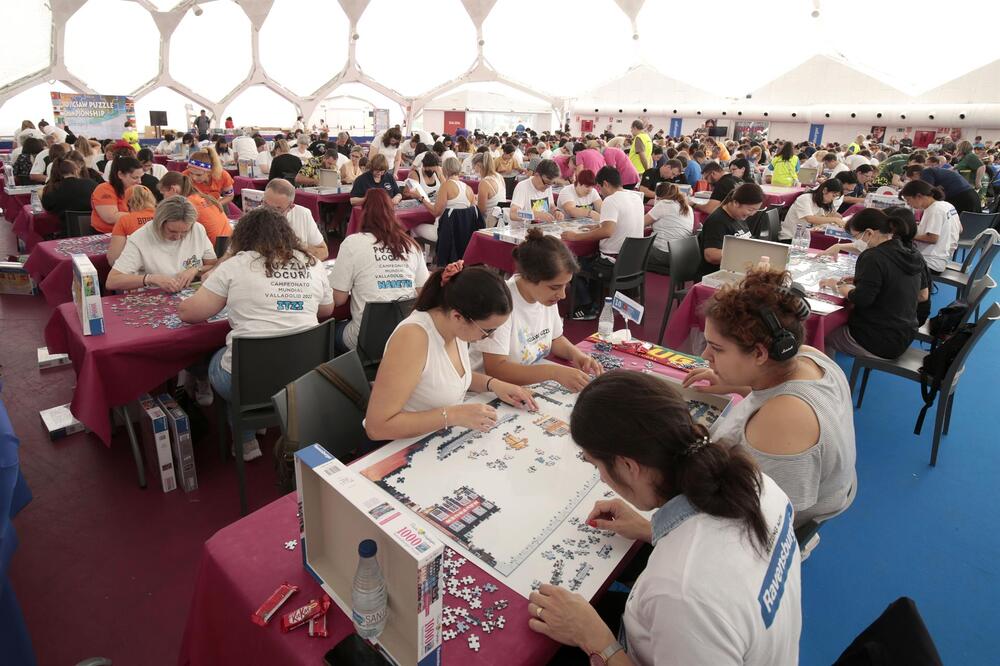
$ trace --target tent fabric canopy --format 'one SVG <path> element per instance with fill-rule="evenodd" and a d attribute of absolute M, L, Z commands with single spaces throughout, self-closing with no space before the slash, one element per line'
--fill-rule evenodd
<path fill-rule="evenodd" d="M 554 115 L 621 108 L 669 115 L 675 108 L 756 117 L 827 118 L 855 107 L 850 118 L 913 113 L 1000 122 L 999 65 L 991 39 L 969 39 L 940 57 L 906 57 L 906 42 L 892 35 L 925 35 L 927 18 L 906 0 L 773 0 L 751 11 L 743 0 L 715 0 L 707 23 L 703 5 L 642 0 L 426 0 L 407 3 L 384 0 L 20 0 L 0 4 L 0 20 L 11 27 L 0 69 L 0 133 L 10 133 L 23 117 L 35 118 L 49 110 L 32 106 L 52 90 L 134 95 L 138 112 L 155 108 L 182 115 L 185 104 L 207 109 L 216 119 L 232 114 L 240 124 L 290 126 L 292 114 L 314 119 L 325 99 L 344 95 L 343 86 L 360 86 L 368 93 L 357 96 L 389 103 L 390 121 L 411 124 L 425 109 L 453 106 L 437 100 L 470 83 L 482 84 L 460 96 L 465 107 L 497 106 L 496 96 L 515 91 L 537 112 L 537 99 Z M 947 9 L 953 25 L 992 25 L 1000 19 L 1000 3 L 983 0 L 953 0 Z M 739 19 L 738 45 L 719 40 L 718 26 Z M 872 17 L 885 17 L 878 38 L 870 35 Z M 596 25 L 598 32 L 584 39 L 577 25 Z M 116 29 L 129 36 L 125 42 L 103 39 Z"/>

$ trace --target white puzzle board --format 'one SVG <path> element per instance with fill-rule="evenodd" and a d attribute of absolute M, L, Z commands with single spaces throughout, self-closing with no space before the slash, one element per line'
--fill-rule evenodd
<path fill-rule="evenodd" d="M 498 424 L 487 434 L 453 427 L 423 437 L 394 441 L 355 464 L 360 473 L 426 519 L 449 537 L 458 551 L 489 569 L 499 581 L 526 597 L 543 582 L 561 585 L 590 599 L 612 573 L 633 542 L 586 525 L 586 518 L 596 501 L 616 496 L 600 479 L 596 468 L 582 460 L 580 450 L 569 436 L 569 417 L 577 396 L 553 381 L 532 386 L 539 411 L 532 413 L 480 397 L 474 402 L 490 402 L 498 411 Z"/>

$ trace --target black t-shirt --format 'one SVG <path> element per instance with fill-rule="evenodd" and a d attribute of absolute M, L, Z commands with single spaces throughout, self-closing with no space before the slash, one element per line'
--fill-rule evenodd
<path fill-rule="evenodd" d="M 152 174 L 144 173 L 141 179 L 141 184 L 149 189 L 153 194 L 157 202 L 162 201 L 163 197 L 158 188 L 158 184 L 159 180 L 154 176 Z"/>
<path fill-rule="evenodd" d="M 337 148 L 339 152 L 345 156 L 349 157 L 351 150 L 355 145 L 353 141 L 349 139 L 344 145 L 338 145 Z"/>
<path fill-rule="evenodd" d="M 371 171 L 366 171 L 354 181 L 350 197 L 364 197 L 368 190 L 377 187 L 381 187 L 385 189 L 391 198 L 400 193 L 394 178 L 390 172 L 384 173 L 380 182 L 375 181 Z"/>
<path fill-rule="evenodd" d="M 727 214 L 724 208 L 720 206 L 706 218 L 699 232 L 699 240 L 702 257 L 700 272 L 702 276 L 720 269 L 718 265 L 707 262 L 704 258 L 704 251 L 709 248 L 722 249 L 724 236 L 751 237 L 752 235 L 744 220 L 735 220 Z"/>
<path fill-rule="evenodd" d="M 735 188 L 741 184 L 740 180 L 731 174 L 726 174 L 716 182 L 711 195 L 710 200 L 723 201 Z"/>
<path fill-rule="evenodd" d="M 91 211 L 91 197 L 94 190 L 97 186 L 96 182 L 88 178 L 68 178 L 43 193 L 41 197 L 41 202 L 44 209 L 52 214 L 61 215 L 66 211 Z"/>
<path fill-rule="evenodd" d="M 645 187 L 651 190 L 655 193 L 656 188 L 660 182 L 668 182 L 676 184 L 687 184 L 683 172 L 672 178 L 663 178 L 658 167 L 654 167 L 644 171 L 642 175 L 641 186 Z"/>
<path fill-rule="evenodd" d="M 326 146 L 327 142 L 325 141 L 316 140 L 309 145 L 307 149 L 313 156 L 318 157 L 324 154 L 326 150 Z"/>
<path fill-rule="evenodd" d="M 274 158 L 269 168 L 269 175 L 268 182 L 276 178 L 283 178 L 290 182 L 294 187 L 295 177 L 301 169 L 302 163 L 299 157 L 291 154 L 283 154 Z"/>

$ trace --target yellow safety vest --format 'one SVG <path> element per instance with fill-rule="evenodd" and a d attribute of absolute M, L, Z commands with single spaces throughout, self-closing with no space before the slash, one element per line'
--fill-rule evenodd
<path fill-rule="evenodd" d="M 639 154 L 635 151 L 636 139 L 641 141 L 643 145 L 643 150 L 648 165 L 652 168 L 652 144 L 650 136 L 647 133 L 643 132 L 634 137 L 629 150 L 629 158 L 641 177 L 646 168 L 643 164 Z"/>

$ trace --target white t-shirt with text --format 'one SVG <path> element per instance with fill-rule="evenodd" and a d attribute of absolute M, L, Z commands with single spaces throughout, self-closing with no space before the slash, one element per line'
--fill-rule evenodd
<path fill-rule="evenodd" d="M 212 244 L 208 238 L 204 226 L 196 223 L 182 239 L 177 241 L 168 241 L 160 239 L 155 232 L 155 225 L 147 224 L 128 236 L 125 248 L 112 267 L 124 274 L 159 274 L 172 276 L 193 267 L 201 267 L 205 260 L 215 259 L 216 255 Z"/>
<path fill-rule="evenodd" d="M 325 267 L 318 260 L 309 267 L 307 256 L 298 253 L 295 258 L 268 276 L 263 260 L 257 252 L 245 251 L 237 254 L 219 265 L 204 282 L 204 288 L 226 299 L 228 316 L 232 329 L 227 336 L 227 348 L 221 362 L 223 368 L 231 373 L 232 340 L 236 337 L 255 338 L 278 336 L 304 331 L 318 324 L 318 307 L 333 303 L 332 291 L 327 280 Z"/>
<path fill-rule="evenodd" d="M 521 181 L 515 186 L 511 200 L 511 206 L 517 206 L 519 210 L 528 211 L 535 213 L 541 212 L 552 213 L 556 210 L 551 185 L 543 190 L 537 190 L 533 184 L 534 178 L 528 178 Z"/>
<path fill-rule="evenodd" d="M 918 225 L 917 236 L 929 233 L 938 235 L 938 241 L 933 244 L 917 242 L 917 247 L 923 255 L 930 270 L 937 272 L 943 271 L 954 253 L 960 236 L 961 228 L 960 218 L 958 212 L 953 205 L 945 201 L 937 201 L 924 210 Z"/>
<path fill-rule="evenodd" d="M 329 280 L 333 289 L 351 294 L 351 320 L 344 332 L 344 342 L 351 350 L 356 347 L 365 305 L 369 302 L 388 302 L 416 297 L 416 289 L 423 286 L 429 276 L 422 251 L 412 246 L 403 258 L 395 258 L 369 233 L 356 233 L 348 236 L 342 243 Z"/>
<path fill-rule="evenodd" d="M 558 305 L 547 306 L 539 302 L 530 303 L 525 300 L 517 287 L 518 276 L 516 274 L 506 281 L 512 297 L 512 311 L 507 321 L 498 328 L 490 338 L 475 343 L 470 347 L 480 353 L 487 353 L 507 356 L 510 362 L 523 365 L 530 365 L 547 357 L 551 350 L 553 341 L 563 335 L 563 322 L 558 310 Z"/>

